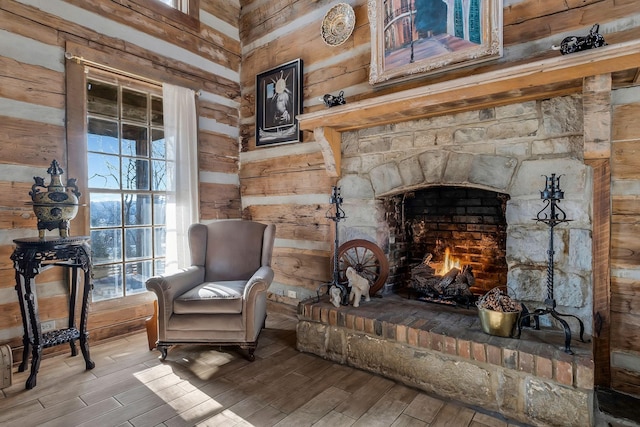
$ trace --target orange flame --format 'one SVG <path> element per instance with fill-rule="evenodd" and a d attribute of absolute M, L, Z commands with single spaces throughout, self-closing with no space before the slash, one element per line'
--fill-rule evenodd
<path fill-rule="evenodd" d="M 450 255 L 450 249 L 446 247 L 444 261 L 442 267 L 436 271 L 436 275 L 443 276 L 447 273 L 453 268 L 461 268 L 460 260 Z"/>

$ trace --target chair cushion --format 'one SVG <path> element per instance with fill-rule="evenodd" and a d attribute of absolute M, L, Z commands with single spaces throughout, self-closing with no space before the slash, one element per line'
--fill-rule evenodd
<path fill-rule="evenodd" d="M 201 284 L 184 293 L 173 301 L 173 312 L 176 314 L 237 314 L 242 313 L 242 307 L 243 303 L 242 299 L 245 287 L 247 282 L 243 280 L 238 281 L 229 281 L 207 282 Z"/>

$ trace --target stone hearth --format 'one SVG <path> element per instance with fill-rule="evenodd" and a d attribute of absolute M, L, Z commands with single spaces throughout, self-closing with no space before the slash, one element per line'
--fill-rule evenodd
<path fill-rule="evenodd" d="M 520 339 L 491 336 L 482 332 L 476 310 L 428 303 L 407 299 L 397 293 L 362 303 L 359 308 L 348 306 L 333 307 L 325 296 L 301 302 L 298 307 L 297 346 L 299 350 L 382 375 L 434 394 L 500 413 L 508 417 L 531 425 L 576 426 L 592 425 L 593 413 L 593 363 L 590 344 L 572 340 L 573 356 L 564 352 L 564 333 L 554 329 L 533 330 L 525 328 Z"/>

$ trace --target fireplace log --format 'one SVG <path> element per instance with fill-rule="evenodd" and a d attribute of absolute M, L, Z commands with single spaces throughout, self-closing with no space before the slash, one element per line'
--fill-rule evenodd
<path fill-rule="evenodd" d="M 475 282 L 471 266 L 466 266 L 461 269 L 453 268 L 443 276 L 436 275 L 434 269 L 429 265 L 422 263 L 411 270 L 411 278 L 409 286 L 418 292 L 431 297 L 462 298 L 469 298 L 473 297 L 470 288 Z"/>
<path fill-rule="evenodd" d="M 449 270 L 441 279 L 436 289 L 440 294 L 444 294 L 446 289 L 453 283 L 460 272 L 460 270 L 454 267 Z"/>

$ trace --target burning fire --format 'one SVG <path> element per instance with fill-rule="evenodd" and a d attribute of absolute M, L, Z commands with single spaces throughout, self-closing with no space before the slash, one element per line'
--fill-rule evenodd
<path fill-rule="evenodd" d="M 445 251 L 445 256 L 441 268 L 437 269 L 435 273 L 436 275 L 443 276 L 447 273 L 453 268 L 461 269 L 460 260 L 450 255 L 450 249 L 447 247 Z"/>

